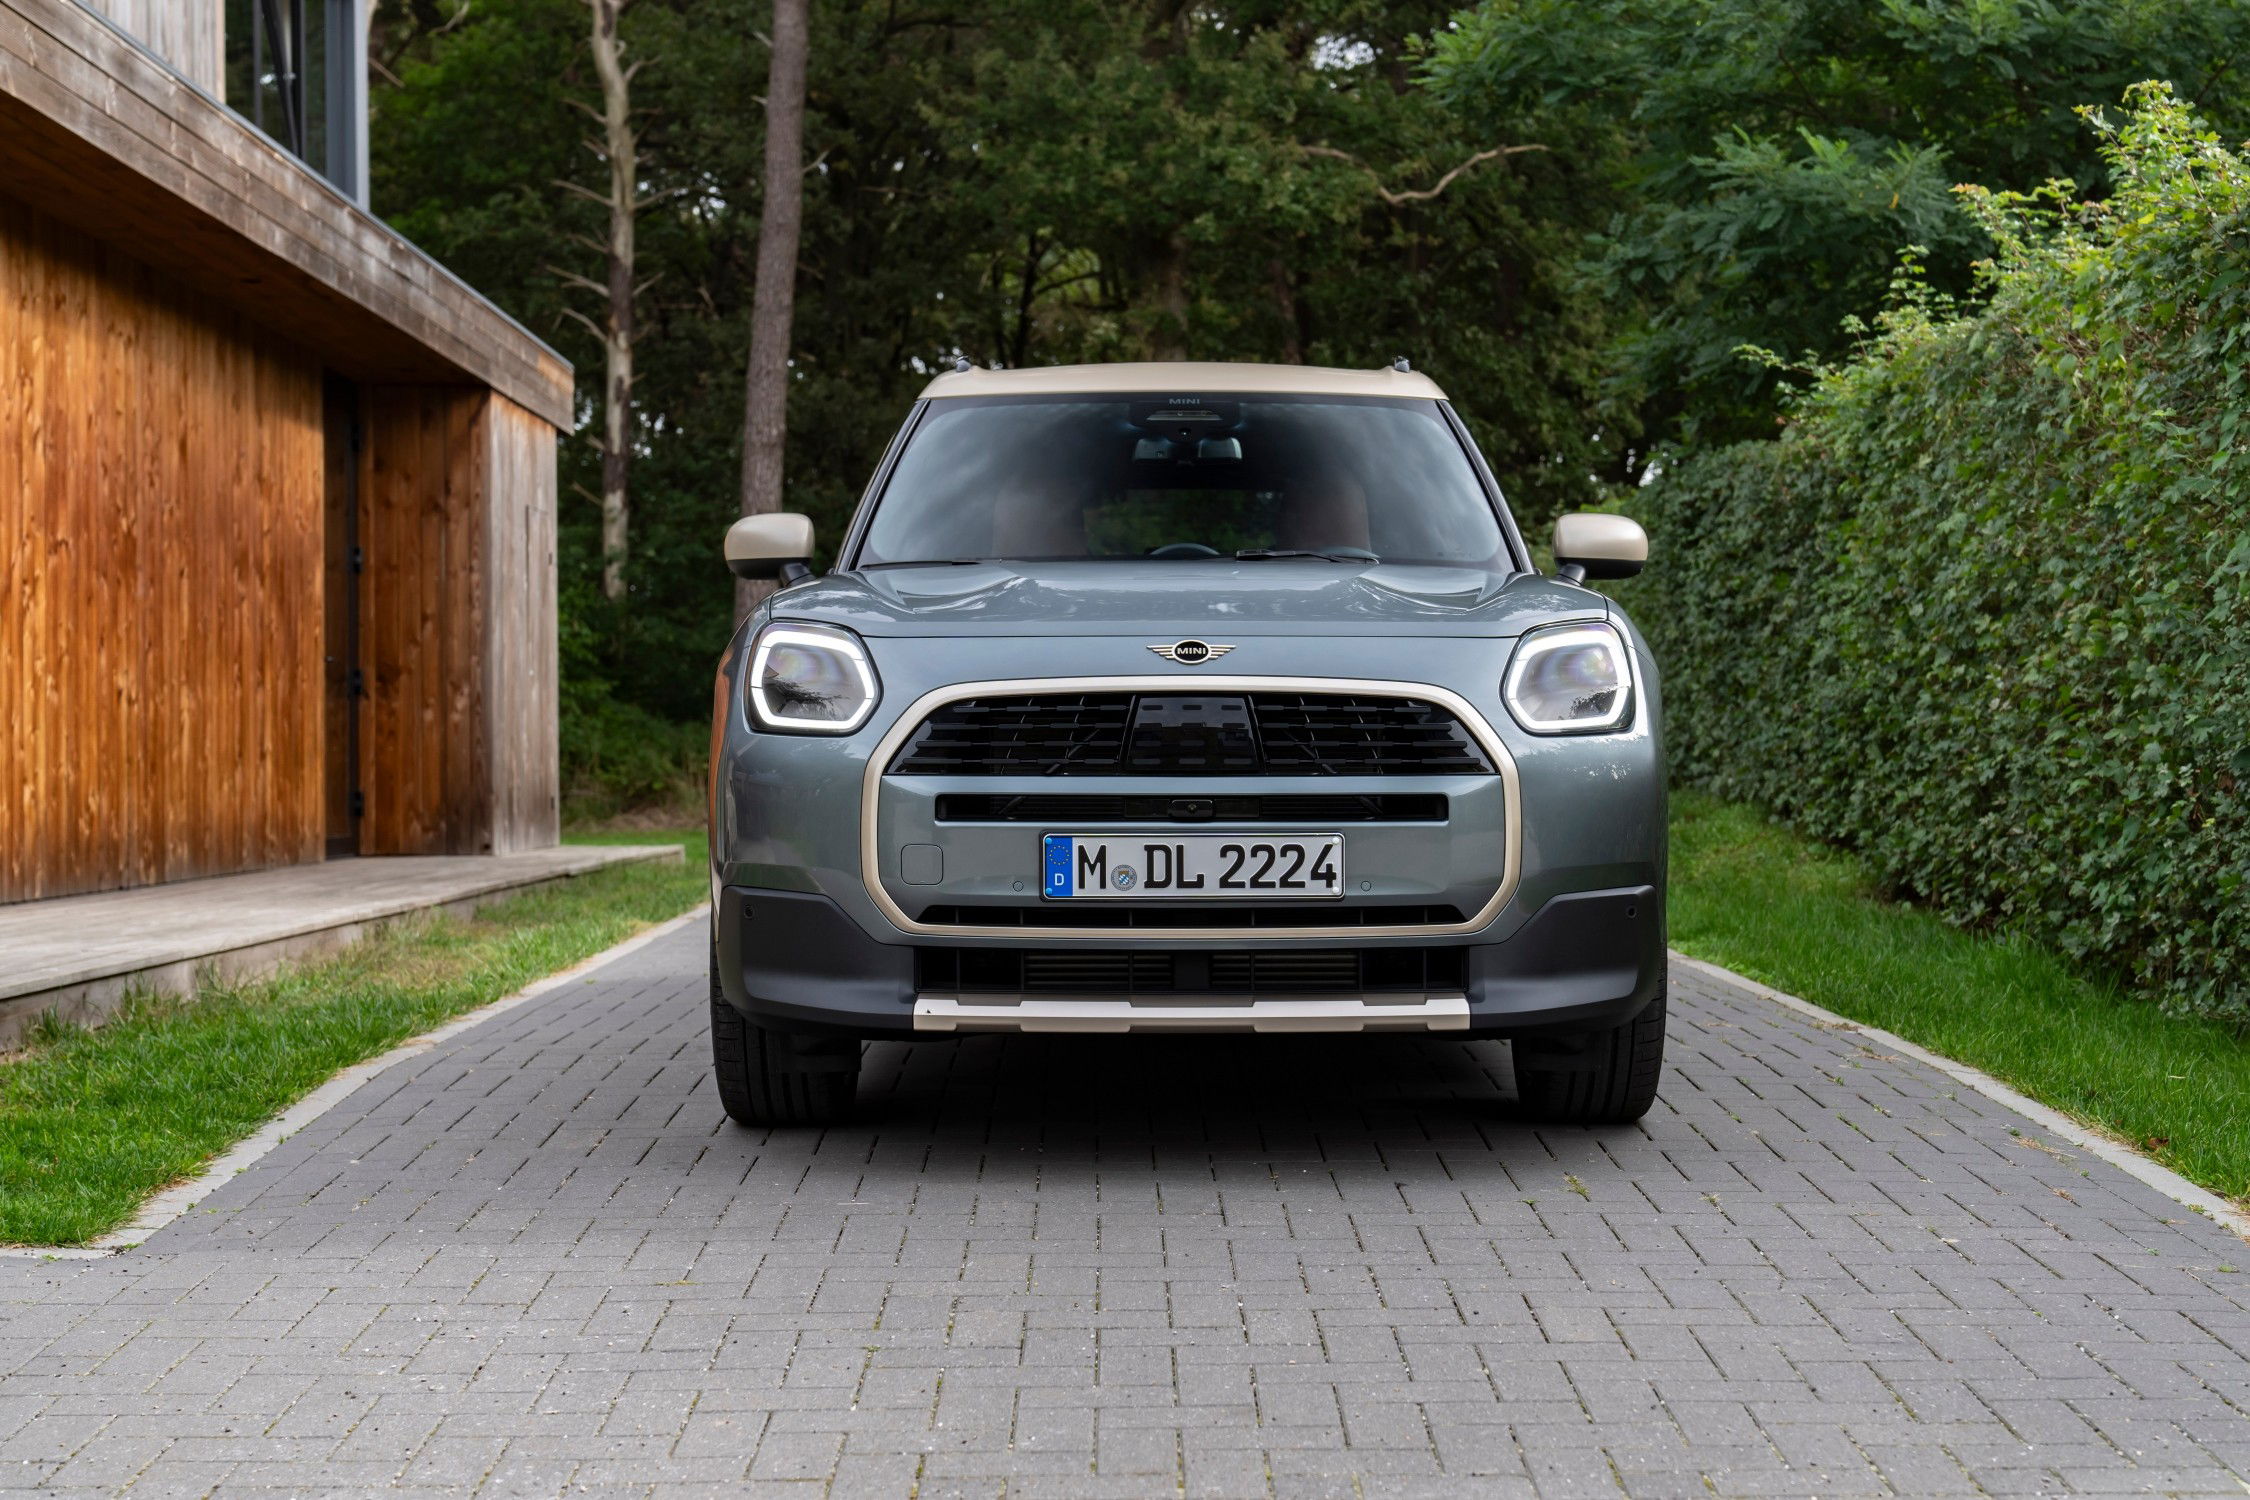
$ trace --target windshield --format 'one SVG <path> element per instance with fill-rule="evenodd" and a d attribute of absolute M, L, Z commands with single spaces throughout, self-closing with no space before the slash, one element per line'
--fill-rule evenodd
<path fill-rule="evenodd" d="M 1341 562 L 1438 563 L 1507 569 L 1502 528 L 1465 451 L 1434 401 L 1416 398 L 1169 397 L 951 398 L 932 402 L 909 440 L 878 503 L 859 554 L 859 567 L 966 560 L 1228 559 L 1307 556 Z"/>

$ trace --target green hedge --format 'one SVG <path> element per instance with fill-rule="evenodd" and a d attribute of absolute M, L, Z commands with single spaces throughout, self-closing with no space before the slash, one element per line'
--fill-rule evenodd
<path fill-rule="evenodd" d="M 567 822 L 597 821 L 635 811 L 681 813 L 674 821 L 694 822 L 700 815 L 703 781 L 709 758 L 708 723 L 675 724 L 615 698 L 598 682 L 565 682 L 560 715 L 560 754 Z"/>
<path fill-rule="evenodd" d="M 2093 116 L 2117 175 L 2107 205 L 2072 204 L 2060 188 L 2032 196 L 1962 192 L 1998 248 L 1973 309 L 1953 309 L 1902 278 L 1903 295 L 1849 365 L 1820 372 L 1779 437 L 1682 459 L 1631 503 L 1652 532 L 1652 571 L 1621 593 L 1651 636 L 1666 675 L 1671 753 L 1680 779 L 1763 804 L 1806 831 L 1862 850 L 1889 885 L 1961 922 L 2021 929 L 2182 1008 L 2250 1024 L 2250 470 L 2241 451 L 2250 336 L 2250 164 L 2200 128 L 2164 89 L 2138 88 L 2115 126 Z"/>

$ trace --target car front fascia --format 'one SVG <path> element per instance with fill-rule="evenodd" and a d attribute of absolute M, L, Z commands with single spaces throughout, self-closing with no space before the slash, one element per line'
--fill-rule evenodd
<path fill-rule="evenodd" d="M 731 705 L 714 780 L 714 885 L 819 894 L 836 903 L 867 935 L 887 943 L 966 945 L 1085 944 L 1091 935 L 1017 929 L 946 928 L 905 921 L 880 896 L 879 859 L 870 861 L 869 801 L 888 750 L 929 699 L 976 681 L 1063 692 L 1105 681 L 1197 691 L 1248 682 L 1306 688 L 1313 681 L 1377 684 L 1397 694 L 1414 690 L 1385 669 L 1401 659 L 1396 637 L 1341 634 L 1317 638 L 1239 636 L 1228 666 L 1262 664 L 1269 670 L 1213 674 L 1187 667 L 1155 672 L 1144 669 L 1149 631 L 1040 639 L 1009 635 L 866 637 L 885 684 L 885 700 L 852 735 L 820 738 L 757 733 L 741 717 L 739 698 Z M 1514 637 L 1426 637 L 1413 648 L 1421 686 L 1458 700 L 1498 747 L 1511 813 L 1504 889 L 1470 920 L 1434 932 L 1425 927 L 1355 927 L 1351 941 L 1358 946 L 1454 941 L 1503 942 L 1551 898 L 1575 891 L 1661 885 L 1664 805 L 1655 675 L 1629 626 L 1644 701 L 1618 734 L 1546 738 L 1521 731 L 1500 701 L 1500 680 Z M 1304 932 L 1264 929 L 1230 934 L 1187 930 L 1162 934 L 1165 946 L 1294 947 L 1308 942 Z M 1036 678 L 1022 671 L 1027 658 L 1042 664 Z"/>
<path fill-rule="evenodd" d="M 1198 674 L 1189 682 L 1176 673 L 1072 678 L 1060 686 L 1054 677 L 962 682 L 931 689 L 899 715 L 864 763 L 860 817 L 861 877 L 869 898 L 896 930 L 920 937 L 990 937 L 991 928 L 919 921 L 901 907 L 883 880 L 881 796 L 889 761 L 923 717 L 943 705 L 969 698 L 1048 694 L 1062 691 L 1096 693 L 1253 693 L 1265 691 L 1353 694 L 1433 701 L 1456 715 L 1492 760 L 1502 789 L 1504 825 L 1500 881 L 1471 915 L 1456 923 L 1291 928 L 1288 935 L 1298 943 L 1378 935 L 1396 938 L 1458 936 L 1482 931 L 1512 896 L 1521 874 L 1521 793 L 1514 757 L 1475 703 L 1449 689 L 1430 683 L 1301 675 Z M 1037 928 L 1039 938 L 1116 940 L 1115 928 L 1054 926 Z M 1208 942 L 1233 942 L 1273 935 L 1270 929 L 1217 927 L 1192 929 L 1194 936 Z M 1237 782 L 1269 789 L 1286 780 L 1271 776 L 1213 778 L 1207 785 Z M 1129 792 L 1172 778 L 1103 778 Z M 1385 777 L 1381 783 L 1417 788 L 1438 778 Z M 1213 831 L 1231 826 L 1222 822 L 1169 828 L 1173 833 Z M 1286 778 L 1291 790 L 1330 784 L 1316 778 Z M 1376 777 L 1353 780 L 1352 790 L 1367 790 Z M 1120 825 L 1120 832 L 1136 831 L 1139 825 Z M 1090 778 L 1070 778 L 1083 786 Z"/>

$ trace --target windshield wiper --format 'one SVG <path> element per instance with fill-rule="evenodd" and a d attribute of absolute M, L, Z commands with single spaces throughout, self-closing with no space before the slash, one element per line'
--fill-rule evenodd
<path fill-rule="evenodd" d="M 945 558 L 889 560 L 863 564 L 859 571 L 909 567 L 950 566 L 965 566 L 1003 563 L 1009 560 L 994 558 L 957 557 Z"/>
<path fill-rule="evenodd" d="M 1381 560 L 1375 553 L 1361 549 L 1343 549 L 1327 550 L 1254 548 L 1235 551 L 1234 556 L 1237 560 L 1258 560 L 1300 558 L 1313 558 L 1342 563 L 1376 563 Z"/>

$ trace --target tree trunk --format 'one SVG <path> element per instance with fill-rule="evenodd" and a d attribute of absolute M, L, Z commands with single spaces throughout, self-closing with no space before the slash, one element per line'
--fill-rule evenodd
<path fill-rule="evenodd" d="M 1154 278 L 1154 309 L 1149 342 L 1149 358 L 1162 361 L 1188 359 L 1189 281 L 1189 246 L 1184 234 L 1174 231 L 1159 246 Z"/>
<path fill-rule="evenodd" d="M 1268 270 L 1278 322 L 1281 330 L 1280 363 L 1295 365 L 1304 363 L 1305 342 L 1302 337 L 1302 317 L 1293 274 L 1285 260 L 1277 255 L 1269 259 Z"/>
<path fill-rule="evenodd" d="M 775 0 L 767 91 L 763 196 L 746 385 L 740 510 L 743 515 L 773 513 L 782 509 L 788 390 L 795 282 L 802 225 L 803 147 L 808 50 L 808 0 Z M 772 588 L 769 582 L 736 581 L 736 618 L 745 617 Z"/>
<path fill-rule="evenodd" d="M 600 501 L 603 593 L 613 601 L 625 597 L 630 520 L 629 475 L 633 444 L 632 400 L 635 327 L 635 222 L 639 205 L 637 142 L 631 123 L 630 86 L 632 71 L 622 65 L 617 21 L 625 0 L 589 0 L 592 22 L 592 51 L 602 93 L 603 150 L 609 170 L 605 292 L 602 482 Z"/>
<path fill-rule="evenodd" d="M 1019 289 L 1013 338 L 1008 345 L 1010 368 L 1021 369 L 1027 365 L 1034 307 L 1045 249 L 1035 229 L 1028 235 Z"/>

